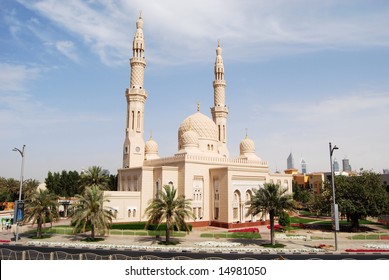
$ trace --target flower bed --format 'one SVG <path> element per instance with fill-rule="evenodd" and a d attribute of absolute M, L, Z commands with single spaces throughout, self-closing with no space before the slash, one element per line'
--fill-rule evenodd
<path fill-rule="evenodd" d="M 10 242 L 10 240 L 0 240 L 0 243 L 6 243 Z"/>
<path fill-rule="evenodd" d="M 275 225 L 274 226 L 274 230 L 277 231 L 284 231 L 285 227 L 278 224 L 277 224 Z M 270 229 L 271 229 L 270 225 L 268 225 L 267 228 Z"/>
<path fill-rule="evenodd" d="M 259 229 L 257 228 L 244 228 L 244 229 L 228 230 L 228 232 L 246 232 L 259 233 Z"/>

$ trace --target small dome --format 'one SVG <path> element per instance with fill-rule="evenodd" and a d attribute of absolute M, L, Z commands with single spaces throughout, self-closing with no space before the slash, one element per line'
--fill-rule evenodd
<path fill-rule="evenodd" d="M 150 137 L 150 138 L 145 144 L 145 153 L 148 154 L 158 154 L 158 146 L 157 142 L 152 139 L 152 137 Z"/>
<path fill-rule="evenodd" d="M 200 112 L 196 112 L 196 113 L 191 115 L 184 120 L 181 124 L 178 130 L 178 141 L 180 145 L 183 145 L 183 137 L 184 133 L 191 130 L 196 133 L 199 139 L 203 139 L 212 140 L 218 141 L 218 129 L 216 124 L 208 117 Z"/>
<path fill-rule="evenodd" d="M 199 143 L 198 134 L 192 130 L 188 130 L 183 134 L 181 139 L 183 148 L 184 147 L 198 147 L 199 145 Z"/>
<path fill-rule="evenodd" d="M 240 153 L 241 155 L 247 153 L 255 153 L 255 145 L 254 141 L 249 138 L 246 135 L 246 138 L 241 141 L 240 146 Z"/>

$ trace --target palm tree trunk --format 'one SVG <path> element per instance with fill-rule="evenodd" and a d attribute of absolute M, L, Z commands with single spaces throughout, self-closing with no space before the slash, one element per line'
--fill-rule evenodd
<path fill-rule="evenodd" d="M 270 227 L 271 233 L 270 231 L 271 239 L 271 244 L 274 245 L 275 245 L 275 233 L 274 222 L 275 214 L 274 209 L 272 209 L 269 211 L 270 219 Z"/>
<path fill-rule="evenodd" d="M 94 224 L 92 224 L 91 231 L 91 239 L 94 240 L 95 238 L 95 229 Z"/>
<path fill-rule="evenodd" d="M 36 237 L 39 238 L 41 238 L 42 234 L 41 235 L 42 229 L 42 218 L 40 218 L 42 217 L 38 218 L 37 225 L 37 233 Z"/>
<path fill-rule="evenodd" d="M 170 225 L 168 221 L 166 221 L 166 244 L 167 246 L 170 242 Z"/>

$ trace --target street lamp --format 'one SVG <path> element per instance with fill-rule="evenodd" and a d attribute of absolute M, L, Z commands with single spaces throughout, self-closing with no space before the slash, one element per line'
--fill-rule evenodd
<path fill-rule="evenodd" d="M 333 200 L 332 207 L 332 217 L 334 233 L 335 243 L 335 251 L 339 250 L 338 249 L 337 234 L 338 229 L 339 231 L 338 209 L 338 208 L 335 202 L 335 193 L 334 174 L 332 157 L 334 150 L 340 149 L 335 145 L 333 148 L 330 141 L 329 145 L 330 157 L 331 174 L 332 194 L 332 202 Z"/>
<path fill-rule="evenodd" d="M 18 149 L 19 148 L 15 148 L 11 151 L 18 151 L 20 154 L 22 158 L 21 171 L 20 184 L 19 195 L 19 199 L 17 205 L 18 208 L 19 206 L 20 201 L 21 203 L 22 193 L 23 178 L 24 166 L 25 147 L 25 145 L 23 145 L 22 150 Z M 19 237 L 18 234 L 18 230 L 19 224 L 17 215 L 14 215 L 14 219 L 16 222 L 16 230 L 15 241 L 16 243 Z M 17 211 L 16 212 L 17 214 Z"/>

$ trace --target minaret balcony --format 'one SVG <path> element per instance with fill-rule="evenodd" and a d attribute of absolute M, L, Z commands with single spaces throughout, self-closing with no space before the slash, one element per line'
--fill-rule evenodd
<path fill-rule="evenodd" d="M 146 62 L 144 57 L 132 57 L 130 60 L 130 62 L 131 64 L 136 63 L 138 63 L 146 65 Z"/>
<path fill-rule="evenodd" d="M 224 80 L 214 80 L 213 83 L 214 86 L 218 86 L 218 85 L 222 86 L 226 86 L 226 81 Z"/>

